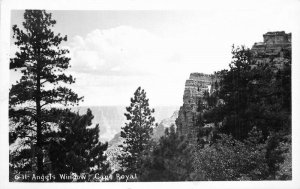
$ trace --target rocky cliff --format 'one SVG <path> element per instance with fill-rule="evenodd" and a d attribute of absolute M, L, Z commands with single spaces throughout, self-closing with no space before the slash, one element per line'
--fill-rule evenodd
<path fill-rule="evenodd" d="M 267 33 L 263 35 L 263 42 L 257 42 L 252 46 L 251 51 L 253 54 L 255 58 L 256 63 L 253 67 L 263 64 L 268 64 L 272 62 L 272 64 L 276 66 L 277 68 L 281 68 L 284 62 L 291 58 L 291 47 L 292 49 L 291 42 L 291 33 L 286 33 L 283 31 L 277 31 L 275 32 L 267 32 Z"/>
<path fill-rule="evenodd" d="M 217 75 L 211 75 L 200 73 L 191 73 L 189 78 L 185 84 L 185 88 L 183 98 L 183 106 L 181 106 L 179 112 L 178 117 L 176 121 L 177 130 L 180 135 L 185 135 L 189 139 L 191 143 L 196 143 L 198 138 L 197 136 L 200 130 L 204 126 L 199 122 L 198 118 L 206 106 L 206 102 L 203 97 L 205 92 L 212 93 L 215 88 L 215 83 L 218 79 Z"/>
<path fill-rule="evenodd" d="M 205 124 L 201 122 L 198 118 L 202 116 L 199 115 L 205 110 L 207 103 L 203 98 L 205 92 L 211 93 L 216 89 L 215 82 L 219 80 L 218 75 L 211 75 L 200 73 L 191 73 L 189 78 L 190 79 L 186 80 L 184 93 L 183 98 L 183 104 L 180 108 L 178 117 L 176 120 L 177 130 L 180 135 L 185 135 L 192 144 L 195 143 L 200 139 L 205 141 L 209 141 L 211 136 L 214 129 L 214 124 Z M 272 62 L 277 68 L 281 67 L 285 60 L 289 61 L 288 60 L 291 53 L 291 34 L 282 31 L 278 32 L 268 32 L 263 35 L 264 41 L 255 43 L 251 49 L 252 54 L 253 52 L 254 62 L 253 67 Z M 219 100 L 221 104 L 222 100 Z"/>

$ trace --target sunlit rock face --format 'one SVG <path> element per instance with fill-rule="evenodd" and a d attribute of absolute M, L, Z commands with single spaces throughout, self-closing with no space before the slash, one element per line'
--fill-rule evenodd
<path fill-rule="evenodd" d="M 281 68 L 284 63 L 285 62 L 290 58 L 291 54 L 291 33 L 286 33 L 283 31 L 277 31 L 273 32 L 268 32 L 263 35 L 263 42 L 257 42 L 252 46 L 251 51 L 253 54 L 255 58 L 256 65 L 254 65 L 254 67 L 260 65 L 272 63 L 274 65 L 278 68 Z"/>
<path fill-rule="evenodd" d="M 209 94 L 215 90 L 215 82 L 218 81 L 218 77 L 216 75 L 212 75 L 200 73 L 191 73 L 189 78 L 185 84 L 185 88 L 183 98 L 183 106 L 181 106 L 178 114 L 178 118 L 176 120 L 177 130 L 180 135 L 185 135 L 191 143 L 197 143 L 197 136 L 201 127 L 198 119 L 199 115 L 203 110 L 206 105 L 206 101 L 203 98 L 206 90 Z"/>
<path fill-rule="evenodd" d="M 281 32 L 267 32 L 267 33 L 263 35 L 263 42 L 257 42 L 252 46 L 251 51 L 255 52 L 258 54 L 269 56 L 273 55 L 277 56 L 281 56 L 283 54 L 280 54 L 282 50 L 291 50 L 291 33 L 286 33 L 283 31 L 279 31 Z"/>

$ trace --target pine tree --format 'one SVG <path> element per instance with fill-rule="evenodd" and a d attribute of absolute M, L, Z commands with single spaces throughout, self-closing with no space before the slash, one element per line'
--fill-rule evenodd
<path fill-rule="evenodd" d="M 193 147 L 189 143 L 187 139 L 183 136 L 177 134 L 174 124 L 170 128 L 166 128 L 164 136 L 162 136 L 157 144 L 152 144 L 152 150 L 149 150 L 147 155 L 143 159 L 143 163 L 141 167 L 143 171 L 140 177 L 140 180 L 145 181 L 185 181 L 190 179 L 190 175 L 193 167 L 192 162 L 192 155 Z"/>
<path fill-rule="evenodd" d="M 223 72 L 220 84 L 219 98 L 225 101 L 226 106 L 220 107 L 224 110 L 220 111 L 225 114 L 223 118 L 226 117 L 227 121 L 223 129 L 226 133 L 230 133 L 235 137 L 241 139 L 245 138 L 252 127 L 247 116 L 247 107 L 249 104 L 249 100 L 251 93 L 251 87 L 249 87 L 250 74 L 252 59 L 250 49 L 246 48 L 242 46 L 242 47 L 232 48 L 232 61 L 229 66 L 230 66 L 230 70 Z"/>
<path fill-rule="evenodd" d="M 66 49 L 60 48 L 60 44 L 64 41 L 67 41 L 67 36 L 62 36 L 53 32 L 52 28 L 57 22 L 52 19 L 52 15 L 43 10 L 26 10 L 24 14 L 23 30 L 16 25 L 13 26 L 13 36 L 16 40 L 14 44 L 20 48 L 16 53 L 14 58 L 11 58 L 10 65 L 10 69 L 18 72 L 22 75 L 20 79 L 16 84 L 11 87 L 9 94 L 9 100 L 10 134 L 10 143 L 17 139 L 23 139 L 22 144 L 25 148 L 11 155 L 11 161 L 14 167 L 20 167 L 20 159 L 27 163 L 27 169 L 22 164 L 23 170 L 28 170 L 29 166 L 33 171 L 37 168 L 37 174 L 43 174 L 44 170 L 43 159 L 44 154 L 43 151 L 47 141 L 46 135 L 52 132 L 53 128 L 59 123 L 61 110 L 49 105 L 59 104 L 66 105 L 72 105 L 76 104 L 82 99 L 70 89 L 66 87 L 66 84 L 71 84 L 76 81 L 73 77 L 62 72 L 68 68 L 70 59 L 67 55 L 70 52 Z"/>
<path fill-rule="evenodd" d="M 139 174 L 139 169 L 141 164 L 141 160 L 143 155 L 150 140 L 153 132 L 153 128 L 155 119 L 151 114 L 154 113 L 154 109 L 149 109 L 149 100 L 146 96 L 146 92 L 140 87 L 134 92 L 134 96 L 131 100 L 130 106 L 126 107 L 127 113 L 124 114 L 129 122 L 124 124 L 126 125 L 122 129 L 121 133 L 121 137 L 125 139 L 125 140 L 121 146 L 123 154 L 118 157 L 123 171 L 127 174 Z"/>
<path fill-rule="evenodd" d="M 107 150 L 108 144 L 107 142 L 103 144 L 99 140 L 99 134 L 100 132 L 98 123 L 96 126 L 92 126 L 92 120 L 94 117 L 90 109 L 88 109 L 86 114 L 80 116 L 78 113 L 74 113 L 68 110 L 64 111 L 66 116 L 62 119 L 60 126 L 62 129 L 60 135 L 63 140 L 51 140 L 49 147 L 49 158 L 52 163 L 52 172 L 57 174 L 62 174 L 64 173 L 69 174 L 70 172 L 75 173 L 78 175 L 86 173 L 86 180 L 90 180 L 93 179 L 95 174 L 98 174 L 98 176 L 110 174 L 109 165 L 106 161 L 106 155 L 103 153 Z M 60 179 L 58 176 L 56 179 Z M 89 175 L 89 179 L 87 175 Z"/>

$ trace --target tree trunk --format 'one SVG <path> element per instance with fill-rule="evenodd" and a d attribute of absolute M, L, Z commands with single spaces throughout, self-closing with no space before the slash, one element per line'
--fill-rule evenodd
<path fill-rule="evenodd" d="M 41 88 L 40 79 L 40 64 L 38 60 L 37 67 L 37 81 L 36 100 L 36 113 L 37 131 L 37 136 L 36 134 L 37 140 L 36 144 L 37 148 L 37 151 L 36 149 L 37 155 L 36 153 L 37 159 L 37 174 L 39 175 L 43 174 L 43 161 L 42 142 L 42 137 L 41 112 L 41 99 L 40 86 Z"/>

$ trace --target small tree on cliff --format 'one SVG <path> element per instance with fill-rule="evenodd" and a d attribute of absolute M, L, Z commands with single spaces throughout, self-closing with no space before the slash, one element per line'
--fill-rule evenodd
<path fill-rule="evenodd" d="M 148 144 L 151 138 L 153 132 L 153 128 L 155 119 L 151 114 L 154 113 L 154 109 L 149 109 L 149 99 L 146 98 L 146 92 L 140 87 L 134 92 L 134 96 L 131 100 L 130 106 L 126 107 L 127 113 L 124 114 L 129 122 L 125 123 L 125 127 L 122 127 L 121 136 L 125 140 L 121 146 L 123 152 L 122 156 L 117 157 L 120 161 L 123 171 L 127 174 L 134 174 L 139 172 L 139 168 L 141 164 L 142 155 Z"/>
<path fill-rule="evenodd" d="M 13 27 L 13 36 L 16 40 L 15 44 L 20 48 L 14 57 L 10 62 L 10 69 L 21 72 L 21 78 L 17 83 L 11 87 L 9 94 L 9 115 L 11 123 L 10 142 L 18 138 L 23 138 L 27 144 L 30 143 L 30 148 L 36 150 L 31 150 L 36 158 L 37 170 L 37 174 L 43 174 L 43 148 L 47 141 L 46 136 L 59 121 L 60 110 L 49 106 L 49 105 L 54 104 L 73 105 L 77 103 L 81 100 L 72 90 L 57 84 L 72 84 L 76 80 L 70 75 L 66 75 L 62 72 L 69 67 L 70 58 L 65 56 L 70 52 L 66 49 L 59 48 L 60 43 L 67 40 L 66 36 L 63 37 L 59 34 L 55 35 L 52 29 L 56 22 L 52 18 L 51 14 L 43 10 L 26 10 L 24 14 L 23 30 L 15 25 Z M 31 164 L 35 164 L 35 158 L 32 158 L 33 162 Z M 30 153 L 25 153 L 27 158 Z M 21 151 L 18 155 L 22 155 Z"/>

